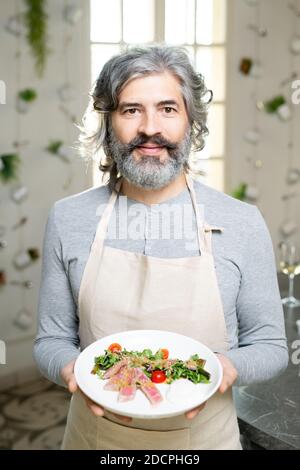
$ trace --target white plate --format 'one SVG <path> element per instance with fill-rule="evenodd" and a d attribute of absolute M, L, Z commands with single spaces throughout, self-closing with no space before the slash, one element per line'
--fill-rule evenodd
<path fill-rule="evenodd" d="M 117 333 L 98 340 L 87 347 L 77 358 L 74 371 L 77 382 L 81 390 L 95 402 L 111 412 L 135 418 L 156 419 L 176 416 L 194 408 L 209 399 L 219 388 L 222 378 L 222 367 L 216 355 L 206 346 L 192 338 L 171 332 L 158 330 L 136 330 Z M 207 361 L 204 368 L 211 374 L 210 383 L 192 384 L 194 388 L 194 393 L 188 393 L 183 403 L 182 397 L 178 396 L 178 404 L 174 398 L 170 401 L 167 396 L 171 384 L 156 384 L 165 399 L 157 405 L 152 405 L 141 390 L 137 390 L 134 400 L 126 402 L 118 402 L 118 392 L 103 390 L 106 380 L 101 380 L 98 376 L 91 373 L 94 363 L 94 358 L 104 354 L 104 350 L 115 342 L 119 343 L 124 349 L 141 351 L 148 348 L 155 352 L 162 347 L 168 349 L 170 359 L 175 358 L 186 360 L 192 355 L 196 354 Z"/>

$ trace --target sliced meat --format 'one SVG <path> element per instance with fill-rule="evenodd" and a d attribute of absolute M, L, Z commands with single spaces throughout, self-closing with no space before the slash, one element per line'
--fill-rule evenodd
<path fill-rule="evenodd" d="M 120 369 L 128 364 L 128 358 L 125 358 L 123 359 L 108 369 L 105 373 L 103 377 L 105 379 L 111 378 L 114 375 L 119 372 Z"/>
<path fill-rule="evenodd" d="M 123 366 L 115 375 L 110 378 L 103 388 L 106 390 L 114 391 L 118 391 L 122 388 L 132 383 L 133 375 L 134 374 L 133 369 Z"/>
<path fill-rule="evenodd" d="M 141 369 L 137 368 L 134 369 L 134 375 L 135 373 L 134 379 L 136 382 L 138 386 L 143 392 L 149 400 L 151 404 L 155 405 L 159 403 L 163 400 L 163 398 L 160 392 L 156 386 L 144 373 Z"/>
<path fill-rule="evenodd" d="M 126 385 L 120 389 L 118 396 L 118 400 L 121 402 L 125 402 L 130 401 L 134 399 L 136 394 L 137 388 L 135 384 L 130 384 L 132 385 Z"/>
<path fill-rule="evenodd" d="M 122 371 L 124 369 L 122 369 L 112 377 L 105 383 L 103 388 L 104 390 L 115 391 L 119 391 L 120 387 L 121 380 L 123 376 Z"/>

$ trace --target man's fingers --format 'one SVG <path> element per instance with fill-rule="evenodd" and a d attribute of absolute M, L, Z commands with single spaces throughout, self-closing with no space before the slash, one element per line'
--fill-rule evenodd
<path fill-rule="evenodd" d="M 186 418 L 189 419 L 193 419 L 197 416 L 200 411 L 202 411 L 206 404 L 206 402 L 204 403 L 198 407 L 195 408 L 185 413 Z"/>
<path fill-rule="evenodd" d="M 85 400 L 88 407 L 92 412 L 94 415 L 98 416 L 102 416 L 104 415 L 104 411 L 103 408 L 98 405 L 91 400 L 87 397 L 85 395 Z"/>
<path fill-rule="evenodd" d="M 78 388 L 79 392 L 81 393 L 85 400 L 87 406 L 94 415 L 98 417 L 103 417 L 104 415 L 105 410 L 94 402 L 82 392 L 80 388 Z M 124 416 L 123 416 L 113 413 L 115 417 L 126 422 L 131 422 L 132 420 L 132 418 Z"/>
<path fill-rule="evenodd" d="M 132 420 L 132 418 L 125 416 L 123 416 L 113 413 L 115 417 L 125 422 L 131 422 Z"/>
<path fill-rule="evenodd" d="M 223 376 L 223 379 L 219 388 L 219 392 L 223 394 L 224 393 L 232 386 L 236 379 L 236 377 L 234 373 L 228 373 Z"/>
<path fill-rule="evenodd" d="M 223 380 L 220 386 L 219 391 L 222 394 L 226 392 L 230 386 L 230 385 L 229 381 L 225 380 Z"/>
<path fill-rule="evenodd" d="M 75 381 L 75 377 L 76 376 L 72 375 L 68 382 L 68 389 L 70 393 L 74 393 L 76 392 L 78 387 L 77 384 L 76 379 Z"/>

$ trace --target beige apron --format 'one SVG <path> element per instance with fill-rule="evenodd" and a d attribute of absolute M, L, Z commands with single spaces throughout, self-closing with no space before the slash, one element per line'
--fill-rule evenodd
<path fill-rule="evenodd" d="M 211 246 L 212 230 L 217 229 L 201 221 L 192 179 L 189 175 L 185 174 L 197 220 L 199 249 L 199 256 L 179 258 L 158 258 L 105 246 L 104 241 L 110 217 L 123 180 L 119 179 L 100 220 L 83 275 L 79 293 L 79 333 L 82 349 L 102 337 L 126 330 L 147 329 L 169 330 L 189 336 L 203 343 L 216 352 L 228 350 L 224 313 L 218 286 Z M 192 420 L 187 420 L 184 415 L 156 420 L 135 419 L 126 424 L 109 412 L 105 412 L 104 417 L 96 417 L 89 411 L 81 394 L 77 392 L 72 397 L 62 449 L 100 449 L 104 450 L 123 449 L 127 450 L 148 449 L 158 450 L 193 449 L 241 449 L 236 413 L 232 397 L 232 390 L 230 389 L 224 394 L 216 393 L 207 403 L 204 409 Z"/>

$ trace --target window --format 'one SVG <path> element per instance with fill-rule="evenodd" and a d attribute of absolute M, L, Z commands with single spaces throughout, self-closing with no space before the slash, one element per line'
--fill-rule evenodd
<path fill-rule="evenodd" d="M 226 76 L 226 0 L 91 0 L 91 73 L 93 84 L 99 74 L 104 63 L 113 55 L 124 49 L 127 45 L 140 44 L 150 44 L 156 42 L 164 42 L 168 44 L 185 46 L 197 71 L 203 74 L 208 88 L 213 90 L 214 98 L 209 110 L 208 121 L 209 135 L 206 139 L 206 144 L 203 150 L 194 155 L 195 160 L 199 161 L 199 167 L 207 174 L 199 179 L 216 189 L 224 190 L 225 136 Z M 98 168 L 95 172 L 95 184 L 100 184 Z"/>

